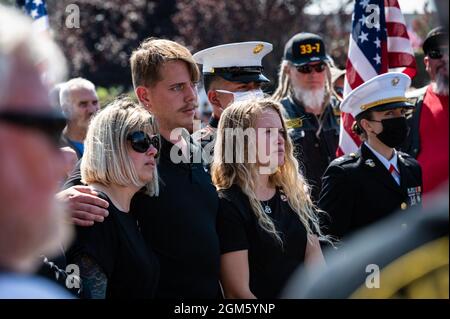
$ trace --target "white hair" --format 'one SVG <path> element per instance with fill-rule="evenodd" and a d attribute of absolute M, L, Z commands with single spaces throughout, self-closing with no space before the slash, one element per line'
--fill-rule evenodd
<path fill-rule="evenodd" d="M 292 87 L 293 92 L 296 99 L 304 105 L 304 106 L 314 110 L 320 110 L 324 107 L 324 103 L 326 95 L 325 86 L 314 90 L 305 88 L 300 85 L 297 87 Z"/>
<path fill-rule="evenodd" d="M 51 105 L 55 107 L 60 109 L 61 108 L 60 97 L 60 92 L 62 88 L 65 83 L 63 82 L 64 83 L 59 83 L 53 86 L 50 91 L 49 93 L 49 97 Z"/>
<path fill-rule="evenodd" d="M 78 77 L 79 78 L 74 78 L 68 81 L 61 86 L 59 94 L 59 101 L 62 109 L 66 115 L 66 116 L 70 117 L 72 106 L 73 101 L 72 100 L 72 92 L 76 90 L 83 89 L 90 90 L 95 92 L 95 85 L 90 81 L 84 78 Z"/>
<path fill-rule="evenodd" d="M 289 61 L 283 59 L 280 65 L 279 74 L 278 86 L 272 96 L 273 99 L 278 102 L 290 95 L 295 94 L 294 89 L 289 77 L 288 72 L 289 68 L 291 64 Z M 329 103 L 333 86 L 332 82 L 331 69 L 330 71 L 331 66 L 330 62 L 325 62 L 326 66 L 326 80 L 324 90 L 325 94 L 322 101 L 323 107 Z M 320 95 L 320 92 L 315 93 Z"/>
<path fill-rule="evenodd" d="M 0 101 L 5 100 L 10 88 L 9 87 L 10 79 L 14 74 L 11 68 L 20 51 L 20 58 L 25 58 L 42 71 L 41 76 L 44 83 L 50 86 L 63 80 L 66 75 L 67 69 L 65 59 L 61 51 L 48 35 L 33 28 L 31 19 L 23 15 L 19 10 L 4 6 L 0 4 Z"/>

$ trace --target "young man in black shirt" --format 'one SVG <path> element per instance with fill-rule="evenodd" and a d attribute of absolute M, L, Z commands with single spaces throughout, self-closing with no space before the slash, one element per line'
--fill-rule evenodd
<path fill-rule="evenodd" d="M 175 42 L 159 39 L 147 39 L 133 53 L 130 60 L 134 87 L 139 102 L 153 114 L 158 121 L 162 141 L 161 156 L 158 166 L 160 178 L 160 193 L 158 197 L 150 198 L 135 196 L 132 202 L 131 212 L 135 212 L 144 238 L 149 246 L 158 255 L 161 268 L 159 285 L 156 294 L 156 298 L 216 298 L 220 293 L 218 280 L 219 276 L 219 245 L 215 227 L 218 202 L 217 194 L 211 182 L 210 176 L 205 172 L 201 162 L 196 163 L 194 154 L 199 148 L 189 137 L 188 131 L 192 129 L 194 114 L 197 103 L 197 91 L 195 85 L 201 75 L 189 50 Z M 87 225 L 104 220 L 106 214 L 103 208 L 108 205 L 95 196 L 96 194 L 84 187 L 76 186 L 60 193 L 59 197 L 69 202 L 73 210 L 74 222 L 81 225 Z M 66 183 L 66 187 L 80 184 L 79 177 L 74 176 Z M 179 133 L 185 133 L 186 138 L 182 138 Z"/>

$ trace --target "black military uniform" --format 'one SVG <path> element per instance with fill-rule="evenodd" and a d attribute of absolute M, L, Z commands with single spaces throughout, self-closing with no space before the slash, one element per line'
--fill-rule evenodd
<path fill-rule="evenodd" d="M 320 117 L 318 117 L 311 113 L 306 112 L 304 106 L 290 97 L 282 100 L 281 102 L 284 108 L 284 114 L 288 131 L 294 145 L 294 153 L 299 163 L 300 168 L 312 188 L 311 193 L 313 199 L 318 200 L 321 187 L 321 179 L 324 172 L 332 160 L 335 159 L 339 140 L 339 125 L 333 110 L 338 107 L 339 102 L 333 98 Z M 319 133 L 319 128 L 322 122 L 322 126 Z"/>
<path fill-rule="evenodd" d="M 320 208 L 328 213 L 330 220 L 326 221 L 326 233 L 340 238 L 347 234 L 383 218 L 397 210 L 405 210 L 410 207 L 421 203 L 422 176 L 420 167 L 414 159 L 406 153 L 398 152 L 398 166 L 402 182 L 398 185 L 390 173 L 368 147 L 364 143 L 358 152 L 343 156 L 333 161 L 325 173 L 323 179 L 323 187 L 319 204 Z"/>
<path fill-rule="evenodd" d="M 319 207 L 328 214 L 329 218 L 324 220 L 324 229 L 325 233 L 341 238 L 354 231 L 382 219 L 399 209 L 405 210 L 411 206 L 421 205 L 422 183 L 422 173 L 418 162 L 408 154 L 395 151 L 391 159 L 387 159 L 370 147 L 364 141 L 358 152 L 343 156 L 333 161 L 328 168 L 323 176 Z M 341 104 L 341 111 L 351 113 L 356 120 L 361 119 L 362 114 L 368 110 L 379 111 L 413 107 L 407 103 L 405 92 L 411 81 L 407 75 L 400 73 L 387 73 L 376 77 L 364 83 L 350 93 Z M 396 136 L 406 135 L 407 129 L 406 119 L 401 117 L 385 118 L 381 121 L 383 129 L 377 136 L 379 142 L 390 148 L 389 144 L 402 142 L 396 140 Z M 389 123 L 400 122 L 400 128 L 389 132 Z M 394 143 L 391 139 L 385 139 L 381 133 L 395 137 Z"/>

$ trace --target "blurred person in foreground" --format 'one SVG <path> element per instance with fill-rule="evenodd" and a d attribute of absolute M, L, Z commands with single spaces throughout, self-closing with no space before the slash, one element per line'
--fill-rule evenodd
<path fill-rule="evenodd" d="M 277 298 L 287 279 L 300 264 L 304 263 L 314 267 L 323 264 L 323 258 L 318 238 L 322 237 L 319 226 L 319 217 L 311 199 L 304 178 L 298 171 L 298 164 L 293 155 L 293 146 L 287 134 L 279 103 L 268 99 L 234 103 L 222 113 L 219 125 L 212 168 L 212 180 L 219 193 L 219 209 L 217 225 L 221 250 L 221 282 L 226 298 Z"/>
<path fill-rule="evenodd" d="M 308 299 L 341 299 L 345 298 L 360 299 L 447 299 L 444 305 L 448 305 L 449 289 L 449 213 L 448 183 L 431 195 L 430 206 L 425 209 L 425 213 L 418 207 L 405 212 L 401 210 L 391 216 L 352 235 L 338 254 L 328 250 L 323 250 L 328 265 L 322 269 L 313 270 L 300 267 L 290 279 L 283 294 L 283 298 Z"/>
<path fill-rule="evenodd" d="M 85 153 L 81 161 L 81 174 L 83 182 L 98 192 L 100 197 L 108 202 L 109 216 L 101 223 L 96 223 L 91 227 L 77 227 L 77 239 L 67 255 L 69 262 L 79 265 L 83 289 L 81 297 L 98 299 L 109 298 L 151 298 L 154 294 L 159 273 L 159 264 L 155 255 L 146 244 L 141 234 L 133 212 L 130 208 L 131 199 L 139 191 L 149 196 L 158 195 L 158 179 L 156 167 L 156 157 L 159 151 L 160 140 L 155 120 L 148 111 L 127 97 L 117 98 L 94 117 L 89 127 L 85 141 Z"/>
<path fill-rule="evenodd" d="M 54 199 L 54 194 L 57 190 L 59 181 L 63 177 L 64 161 L 58 147 L 60 134 L 66 123 L 64 116 L 50 105 L 48 94 L 49 88 L 44 81 L 42 69 L 45 65 L 45 78 L 60 77 L 65 71 L 65 64 L 63 56 L 55 44 L 43 35 L 37 33 L 32 29 L 31 22 L 16 11 L 0 5 L 0 177 L 4 182 L 0 188 L 0 298 L 71 298 L 68 293 L 51 282 L 31 275 L 42 263 L 41 255 L 52 256 L 60 252 L 60 245 L 66 243 L 70 234 L 70 229 L 65 220 L 65 212 Z"/>

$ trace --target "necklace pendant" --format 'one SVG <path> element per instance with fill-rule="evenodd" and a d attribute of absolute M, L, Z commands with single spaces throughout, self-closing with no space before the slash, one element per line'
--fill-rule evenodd
<path fill-rule="evenodd" d="M 272 212 L 271 208 L 269 207 L 271 206 L 265 205 L 264 210 L 266 214 L 271 214 Z"/>

